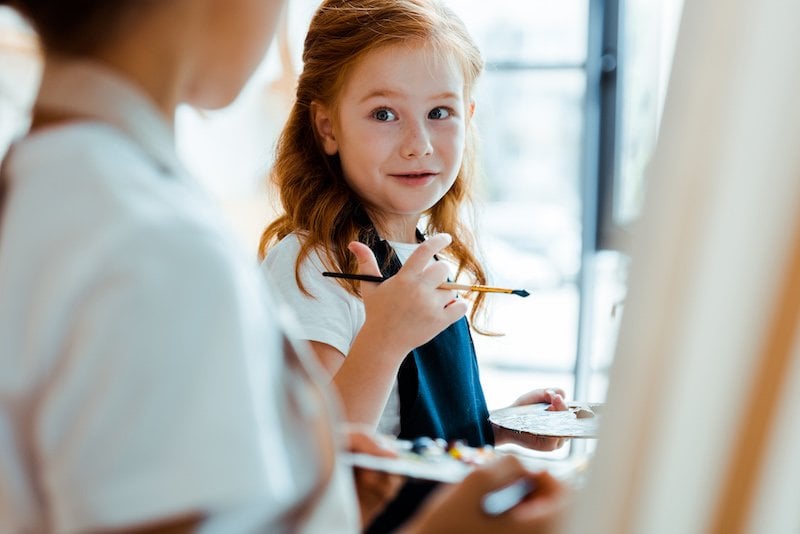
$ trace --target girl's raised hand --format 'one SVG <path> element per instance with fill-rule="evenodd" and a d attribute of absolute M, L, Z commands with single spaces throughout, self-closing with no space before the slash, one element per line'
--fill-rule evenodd
<path fill-rule="evenodd" d="M 449 271 L 446 263 L 433 260 L 435 255 L 451 243 L 450 234 L 439 234 L 431 237 L 419 245 L 396 275 L 381 283 L 362 282 L 361 290 L 366 312 L 366 320 L 361 332 L 375 330 L 385 349 L 395 349 L 399 357 L 403 357 L 413 349 L 427 342 L 448 326 L 466 314 L 468 308 L 466 302 L 453 291 L 437 289 L 439 285 L 447 281 Z M 374 254 L 366 245 L 358 242 L 351 242 L 348 248 L 357 258 L 359 274 L 381 275 Z"/>

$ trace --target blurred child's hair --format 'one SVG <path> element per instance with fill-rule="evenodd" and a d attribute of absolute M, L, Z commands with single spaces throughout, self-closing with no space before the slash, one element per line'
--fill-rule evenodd
<path fill-rule="evenodd" d="M 92 52 L 111 38 L 126 17 L 136 15 L 144 5 L 156 0 L 0 0 L 0 5 L 8 5 L 16 10 L 29 21 L 36 31 L 45 51 L 66 55 L 82 55 Z"/>
<path fill-rule="evenodd" d="M 316 250 L 332 270 L 355 272 L 358 265 L 346 245 L 360 236 L 363 207 L 361 201 L 344 180 L 338 155 L 328 156 L 314 127 L 310 104 L 316 101 L 329 108 L 335 122 L 337 115 L 338 99 L 350 74 L 362 58 L 377 50 L 394 45 L 424 46 L 433 53 L 454 59 L 463 71 L 465 100 L 469 103 L 477 79 L 483 68 L 483 61 L 479 50 L 460 19 L 437 0 L 325 0 L 314 14 L 305 42 L 302 72 L 299 77 L 295 102 L 277 144 L 275 161 L 270 178 L 280 197 L 283 213 L 263 231 L 259 247 L 262 259 L 271 246 L 290 233 L 297 231 L 303 238 L 295 273 L 299 287 L 306 292 L 299 275 L 299 267 L 311 250 Z M 457 276 L 465 274 L 475 283 L 486 283 L 485 272 L 473 251 L 474 235 L 462 220 L 476 174 L 476 135 L 472 120 L 468 120 L 466 146 L 461 168 L 452 187 L 423 217 L 428 235 L 447 231 L 454 238 L 445 255 L 457 265 Z M 471 316 L 473 321 L 483 302 L 483 294 L 476 296 Z M 357 285 L 350 281 L 340 281 L 353 295 L 359 295 Z"/>
<path fill-rule="evenodd" d="M 40 44 L 44 51 L 66 56 L 76 56 L 90 53 L 109 39 L 125 17 L 135 12 L 133 8 L 148 0 L 0 0 L 0 6 L 9 6 L 22 16 L 36 31 Z M 0 220 L 2 218 L 8 185 L 0 179 Z"/>

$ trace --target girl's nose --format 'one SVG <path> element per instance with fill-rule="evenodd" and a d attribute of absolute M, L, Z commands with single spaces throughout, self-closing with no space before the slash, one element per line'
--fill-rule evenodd
<path fill-rule="evenodd" d="M 430 155 L 433 151 L 430 133 L 424 122 L 414 122 L 412 123 L 407 123 L 404 132 L 402 151 L 402 155 L 407 158 L 412 158 Z"/>

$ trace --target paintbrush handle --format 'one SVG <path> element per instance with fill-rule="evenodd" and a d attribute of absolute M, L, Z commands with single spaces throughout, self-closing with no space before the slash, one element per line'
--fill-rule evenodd
<path fill-rule="evenodd" d="M 457 284 L 457 283 L 446 282 L 438 286 L 439 289 L 449 290 L 464 291 L 488 292 L 494 293 L 513 294 L 524 297 L 530 295 L 527 291 L 519 289 L 511 289 L 480 285 Z M 372 275 L 331 272 L 322 272 L 323 276 L 337 278 L 364 281 L 380 283 L 386 280 L 385 277 Z"/>
<path fill-rule="evenodd" d="M 506 512 L 519 504 L 535 491 L 537 486 L 535 482 L 527 479 L 520 479 L 497 490 L 492 491 L 484 495 L 481 500 L 481 507 L 484 512 L 491 516 L 497 516 Z"/>
<path fill-rule="evenodd" d="M 460 284 L 447 282 L 438 286 L 439 289 L 463 291 L 477 291 L 484 292 L 503 293 L 510 294 L 515 290 L 481 285 L 476 285 Z"/>
<path fill-rule="evenodd" d="M 374 282 L 379 283 L 384 281 L 387 279 L 385 277 L 372 275 L 358 274 L 345 273 L 337 272 L 328 272 L 326 271 L 321 274 L 326 277 L 354 280 Z"/>

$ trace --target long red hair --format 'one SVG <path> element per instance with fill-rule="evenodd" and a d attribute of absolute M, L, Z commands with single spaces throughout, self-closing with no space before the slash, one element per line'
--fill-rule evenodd
<path fill-rule="evenodd" d="M 311 102 L 322 103 L 336 114 L 338 98 L 353 67 L 366 55 L 385 46 L 418 43 L 455 59 L 464 71 L 464 98 L 470 101 L 476 80 L 484 68 L 480 52 L 460 19 L 449 9 L 436 0 L 325 0 L 312 19 L 305 41 L 302 72 L 299 77 L 295 101 L 276 147 L 276 156 L 269 180 L 278 193 L 283 211 L 262 233 L 258 253 L 262 259 L 271 246 L 293 232 L 302 235 L 301 248 L 295 268 L 295 278 L 301 290 L 306 291 L 299 276 L 299 267 L 313 249 L 331 269 L 350 273 L 357 270 L 356 261 L 347 248 L 349 242 L 358 239 L 360 230 L 359 215 L 364 210 L 361 201 L 344 180 L 338 156 L 326 156 L 312 119 Z M 486 273 L 475 253 L 474 235 L 463 219 L 470 214 L 472 184 L 477 174 L 477 138 L 473 120 L 467 124 L 465 149 L 460 170 L 452 187 L 422 218 L 426 235 L 448 232 L 453 238 L 445 256 L 456 265 L 457 278 L 467 276 L 472 283 L 486 284 Z M 476 294 L 470 316 L 474 322 L 484 303 L 484 294 Z M 355 282 L 339 281 L 352 294 L 359 295 Z"/>

